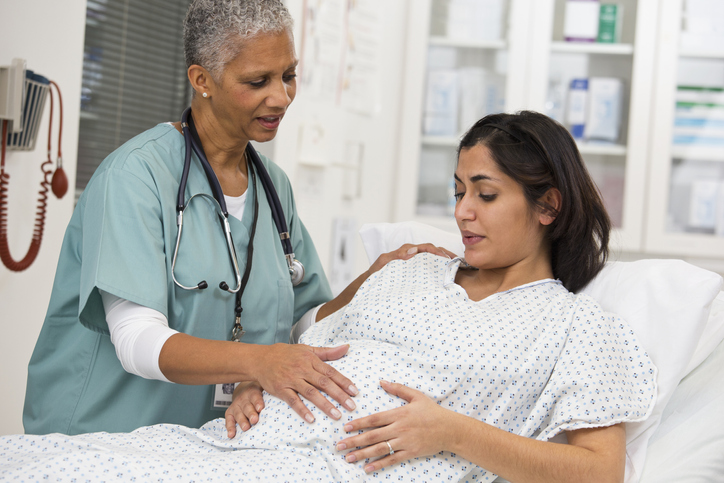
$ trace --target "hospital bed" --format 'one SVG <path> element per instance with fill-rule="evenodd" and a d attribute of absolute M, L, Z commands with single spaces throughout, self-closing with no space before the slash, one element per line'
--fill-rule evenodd
<path fill-rule="evenodd" d="M 632 262 L 609 262 L 602 272 L 583 290 L 599 302 L 605 310 L 620 315 L 632 327 L 657 367 L 658 397 L 651 417 L 645 421 L 627 425 L 626 482 L 656 483 L 667 482 L 703 482 L 724 481 L 724 295 L 721 276 L 679 260 L 641 260 Z M 397 248 L 404 243 L 432 243 L 462 255 L 463 247 L 459 236 L 418 222 L 364 224 L 360 233 L 370 264 L 380 254 Z"/>
<path fill-rule="evenodd" d="M 724 380 L 724 295 L 721 276 L 678 260 L 641 260 L 633 262 L 611 262 L 583 291 L 596 298 L 605 310 L 620 315 L 631 327 L 657 367 L 658 397 L 650 417 L 645 421 L 626 425 L 626 483 L 697 482 L 724 481 Z M 267 453 L 262 449 L 255 449 L 250 440 L 227 439 L 223 422 L 220 418 L 199 429 L 170 425 L 147 426 L 131 433 L 91 433 L 75 439 L 59 434 L 40 437 L 17 435 L 0 438 L 0 481 L 6 473 L 22 474 L 28 481 L 28 468 L 36 475 L 47 474 L 61 480 L 92 479 L 83 474 L 107 475 L 116 481 L 126 474 L 135 474 L 138 461 L 142 460 L 140 479 L 151 480 L 150 471 L 166 480 L 177 479 L 228 479 L 256 463 L 262 473 L 269 470 L 263 459 L 265 453 L 270 463 L 301 471 L 298 453 L 281 451 Z M 459 236 L 423 224 L 411 223 L 365 225 L 360 233 L 370 261 L 404 243 L 432 243 L 459 253 L 464 252 Z M 348 481 L 329 473 L 329 461 L 316 457 L 303 459 L 308 465 L 317 464 L 328 480 Z M 292 419 L 287 428 L 305 426 L 288 410 Z M 310 432 L 300 430 L 295 438 L 303 440 Z M 329 456 L 337 462 L 338 455 L 330 449 Z M 279 478 L 264 478 L 260 481 L 275 481 Z M 233 449 L 246 449 L 236 454 Z"/>

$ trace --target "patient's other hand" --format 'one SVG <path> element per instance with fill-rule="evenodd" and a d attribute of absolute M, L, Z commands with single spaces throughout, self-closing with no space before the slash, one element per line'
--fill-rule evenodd
<path fill-rule="evenodd" d="M 231 405 L 225 412 L 226 426 L 230 440 L 236 436 L 236 425 L 238 424 L 242 431 L 247 431 L 259 421 L 259 414 L 265 405 L 263 399 L 261 386 L 255 381 L 241 382 L 235 390 L 233 396 Z"/>
<path fill-rule="evenodd" d="M 428 252 L 440 256 L 450 258 L 456 258 L 456 254 L 444 248 L 427 243 L 418 245 L 406 244 L 396 250 L 386 253 L 380 255 L 377 259 L 370 267 L 368 271 L 368 276 L 379 270 L 391 261 L 399 259 L 403 260 L 407 260 L 419 253 Z"/>
<path fill-rule="evenodd" d="M 400 384 L 380 380 L 381 387 L 390 394 L 404 399 L 407 403 L 401 407 L 377 413 L 351 421 L 343 426 L 346 432 L 366 431 L 339 441 L 336 446 L 337 451 L 355 449 L 345 455 L 345 460 L 350 463 L 372 460 L 363 467 L 367 474 L 391 465 L 417 457 L 433 455 L 448 448 L 451 435 L 449 428 L 453 428 L 452 420 L 460 415 L 439 405 L 431 398 L 419 391 Z"/>
<path fill-rule="evenodd" d="M 406 244 L 396 250 L 380 255 L 376 261 L 371 265 L 369 269 L 358 277 L 344 290 L 334 299 L 322 306 L 317 312 L 316 321 L 319 321 L 335 312 L 348 304 L 368 277 L 385 266 L 388 263 L 393 260 L 407 260 L 419 253 L 428 252 L 442 257 L 453 258 L 456 256 L 453 252 L 443 248 L 437 247 L 431 244 L 422 244 L 418 245 Z"/>

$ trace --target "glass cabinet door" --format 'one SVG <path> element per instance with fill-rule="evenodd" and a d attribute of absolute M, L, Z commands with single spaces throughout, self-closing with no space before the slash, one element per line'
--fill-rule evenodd
<path fill-rule="evenodd" d="M 425 73 L 425 84 L 421 131 L 421 146 L 416 215 L 444 217 L 453 215 L 454 205 L 452 175 L 455 166 L 456 146 L 462 134 L 479 119 L 489 113 L 505 111 L 507 58 L 505 23 L 507 2 L 503 0 L 432 0 Z"/>
<path fill-rule="evenodd" d="M 615 229 L 611 242 L 614 250 L 640 251 L 642 247 L 646 175 L 646 160 L 649 125 L 648 115 L 651 103 L 650 88 L 653 71 L 653 57 L 658 5 L 655 0 L 578 1 L 574 0 L 544 0 L 536 3 L 532 28 L 534 37 L 547 40 L 533 45 L 531 59 L 531 108 L 549 115 L 567 127 L 576 140 L 585 163 L 601 193 Z"/>
<path fill-rule="evenodd" d="M 401 183 L 411 183 L 412 187 L 403 187 L 398 197 L 398 219 L 414 219 L 445 228 L 454 229 L 453 173 L 455 168 L 457 144 L 465 131 L 486 114 L 507 111 L 523 107 L 522 88 L 525 84 L 525 35 L 521 36 L 519 30 L 525 30 L 529 14 L 525 11 L 528 0 L 432 0 L 416 2 L 410 12 L 404 108 L 401 147 L 402 164 Z"/>
<path fill-rule="evenodd" d="M 724 31 L 721 26 L 721 20 L 724 16 L 724 2 L 704 0 L 673 0 L 665 3 L 662 9 L 655 93 L 654 130 L 661 135 L 653 137 L 651 153 L 652 183 L 649 203 L 651 214 L 646 244 L 647 250 L 659 253 L 721 258 L 724 254 Z"/>

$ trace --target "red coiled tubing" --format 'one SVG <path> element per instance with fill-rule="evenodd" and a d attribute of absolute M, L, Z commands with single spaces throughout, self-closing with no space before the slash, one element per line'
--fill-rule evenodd
<path fill-rule="evenodd" d="M 23 259 L 16 261 L 12 256 L 9 249 L 7 237 L 8 218 L 7 209 L 7 201 L 10 175 L 5 172 L 5 156 L 7 137 L 7 121 L 4 119 L 2 127 L 2 139 L 0 143 L 2 152 L 2 160 L 0 166 L 0 258 L 5 266 L 12 271 L 18 272 L 27 269 L 34 261 L 38 254 L 43 236 L 48 196 L 53 171 L 47 168 L 53 164 L 49 155 L 47 160 L 42 163 L 40 167 L 43 174 L 43 179 L 41 183 L 41 188 L 38 192 L 38 197 L 35 222 L 32 238 L 29 249 Z M 51 124 L 52 118 L 53 103 L 51 94 Z"/>

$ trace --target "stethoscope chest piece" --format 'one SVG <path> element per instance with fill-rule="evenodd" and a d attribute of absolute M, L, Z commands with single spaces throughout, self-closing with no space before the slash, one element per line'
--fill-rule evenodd
<path fill-rule="evenodd" d="M 290 270 L 291 281 L 293 286 L 297 286 L 303 281 L 305 274 L 305 269 L 302 263 L 295 259 L 294 258 L 290 265 L 289 272 Z"/>

